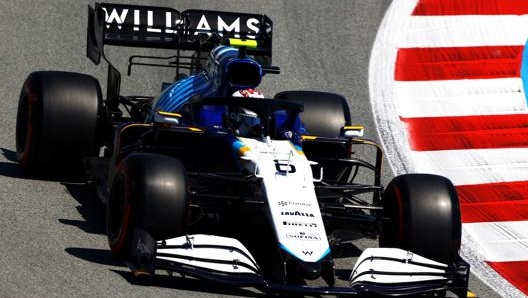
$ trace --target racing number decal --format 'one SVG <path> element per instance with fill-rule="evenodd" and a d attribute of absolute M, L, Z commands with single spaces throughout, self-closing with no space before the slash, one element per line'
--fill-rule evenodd
<path fill-rule="evenodd" d="M 275 164 L 276 171 L 282 174 L 291 173 L 295 173 L 296 171 L 296 167 L 288 162 L 286 161 L 274 160 Z"/>

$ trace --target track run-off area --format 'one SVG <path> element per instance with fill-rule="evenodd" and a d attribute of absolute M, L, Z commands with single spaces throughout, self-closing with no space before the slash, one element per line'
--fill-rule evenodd
<path fill-rule="evenodd" d="M 434 173 L 450 178 L 456 186 L 461 206 L 463 229 L 462 249 L 464 258 L 471 263 L 473 272 L 489 284 L 504 297 L 526 297 L 528 293 L 528 150 L 528 114 L 526 90 L 528 77 L 526 42 L 528 35 L 528 2 L 508 0 L 463 0 L 459 1 L 409 0 L 395 0 L 391 5 L 381 25 L 371 58 L 370 73 L 371 98 L 380 135 L 395 173 L 418 172 Z"/>

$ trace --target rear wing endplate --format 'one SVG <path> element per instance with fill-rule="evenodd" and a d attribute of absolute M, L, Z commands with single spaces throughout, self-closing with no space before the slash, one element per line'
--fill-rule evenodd
<path fill-rule="evenodd" d="M 181 12 L 171 8 L 150 6 L 101 3 L 96 3 L 94 8 L 88 6 L 87 55 L 97 66 L 104 55 L 104 45 L 173 49 L 191 51 L 210 51 L 216 44 L 208 41 L 219 39 L 208 38 L 215 35 L 221 38 L 238 38 L 244 40 L 255 40 L 258 45 L 254 48 L 246 50 L 248 54 L 265 57 L 271 65 L 272 35 L 272 22 L 266 15 L 243 13 L 202 10 L 186 10 Z"/>

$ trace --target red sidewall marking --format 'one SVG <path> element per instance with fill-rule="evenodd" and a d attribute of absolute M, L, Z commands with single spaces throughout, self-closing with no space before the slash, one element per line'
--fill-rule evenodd
<path fill-rule="evenodd" d="M 128 203 L 127 203 L 122 220 L 118 238 L 114 241 L 114 245 L 112 245 L 112 250 L 116 252 L 121 252 L 123 248 L 123 246 L 127 237 L 128 232 L 128 228 L 132 211 L 132 206 Z"/>

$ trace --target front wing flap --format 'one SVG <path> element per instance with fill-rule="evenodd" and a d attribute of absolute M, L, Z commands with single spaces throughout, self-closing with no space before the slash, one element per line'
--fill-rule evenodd
<path fill-rule="evenodd" d="M 158 242 L 157 246 L 156 261 L 166 261 L 180 264 L 191 267 L 206 269 L 215 272 L 230 274 L 249 274 L 260 275 L 260 270 L 256 262 L 246 248 L 236 239 L 210 235 L 198 234 L 193 235 L 188 235 Z"/>

